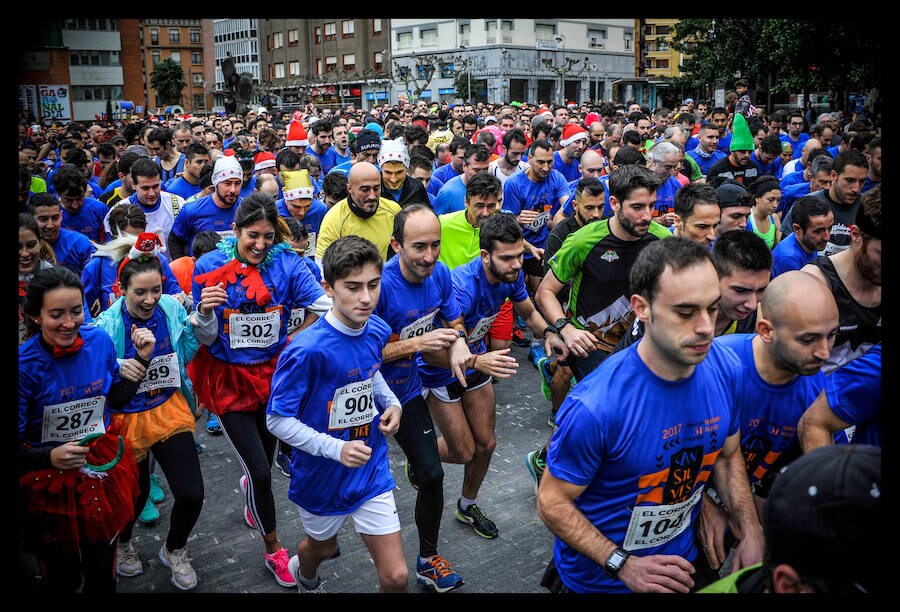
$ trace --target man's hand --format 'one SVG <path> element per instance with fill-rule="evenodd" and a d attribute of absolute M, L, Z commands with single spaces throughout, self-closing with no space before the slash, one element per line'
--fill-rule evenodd
<path fill-rule="evenodd" d="M 450 347 L 460 337 L 455 329 L 442 327 L 436 328 L 418 337 L 420 343 L 419 352 L 428 352 L 441 350 Z"/>
<path fill-rule="evenodd" d="M 509 378 L 517 372 L 518 366 L 517 360 L 509 355 L 511 348 L 507 348 L 476 355 L 473 366 L 476 369 L 497 378 Z"/>
<path fill-rule="evenodd" d="M 682 557 L 675 555 L 652 555 L 644 557 L 633 555 L 628 558 L 618 575 L 619 580 L 634 592 L 653 593 L 688 593 L 695 584 L 691 576 L 696 571 L 693 565 Z"/>
<path fill-rule="evenodd" d="M 468 345 L 463 338 L 459 337 L 457 333 L 457 341 L 450 345 L 449 354 L 450 368 L 463 387 L 467 388 L 466 376 L 467 364 L 472 356 Z"/>
<path fill-rule="evenodd" d="M 517 220 L 520 225 L 530 225 L 536 218 L 540 213 L 539 211 L 535 210 L 522 210 L 518 216 L 517 215 Z"/>
<path fill-rule="evenodd" d="M 558 334 L 552 333 L 547 333 L 544 340 L 544 344 L 545 354 L 549 356 L 553 355 L 555 353 L 559 358 L 564 359 L 568 356 L 569 350 L 566 344 Z"/>
<path fill-rule="evenodd" d="M 728 513 L 712 500 L 709 495 L 703 494 L 697 528 L 703 547 L 703 552 L 707 558 L 712 569 L 719 569 L 726 559 L 729 551 L 726 551 L 724 546 L 725 534 L 729 524 Z"/>
<path fill-rule="evenodd" d="M 396 406 L 389 406 L 381 415 L 379 422 L 379 429 L 384 436 L 393 436 L 399 429 L 400 421 L 402 412 L 400 407 Z"/>
<path fill-rule="evenodd" d="M 600 346 L 599 340 L 589 331 L 577 328 L 572 324 L 567 324 L 560 330 L 560 334 L 565 344 L 571 352 L 580 357 L 586 357 L 588 353 L 597 350 Z"/>

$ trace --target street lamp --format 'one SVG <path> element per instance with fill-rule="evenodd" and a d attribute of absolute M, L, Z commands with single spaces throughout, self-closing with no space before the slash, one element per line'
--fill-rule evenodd
<path fill-rule="evenodd" d="M 470 105 L 472 101 L 471 90 L 471 55 L 466 45 L 460 45 L 460 49 L 466 51 L 466 73 L 468 92 L 468 96 L 467 101 Z"/>

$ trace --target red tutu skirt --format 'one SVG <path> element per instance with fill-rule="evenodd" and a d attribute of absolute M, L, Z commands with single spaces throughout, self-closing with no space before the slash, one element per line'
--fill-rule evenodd
<path fill-rule="evenodd" d="M 277 355 L 266 362 L 255 364 L 233 364 L 221 361 L 210 355 L 203 345 L 187 367 L 187 372 L 193 384 L 198 401 L 206 405 L 207 409 L 217 415 L 229 412 L 244 411 L 254 411 L 265 408 L 270 393 L 271 381 L 278 359 Z"/>
<path fill-rule="evenodd" d="M 36 550 L 38 546 L 51 544 L 65 554 L 75 554 L 83 544 L 110 543 L 135 515 L 135 503 L 139 495 L 138 468 L 128 442 L 124 441 L 125 451 L 117 464 L 106 472 L 93 472 L 88 469 L 61 470 L 53 468 L 27 472 L 19 479 L 24 505 L 25 544 L 27 549 Z M 119 451 L 119 438 L 115 425 L 105 434 L 91 443 L 86 463 L 93 465 L 103 465 L 114 459 Z"/>

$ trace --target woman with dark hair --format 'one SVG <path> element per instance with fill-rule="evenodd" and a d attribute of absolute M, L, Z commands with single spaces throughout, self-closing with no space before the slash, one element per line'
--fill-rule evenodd
<path fill-rule="evenodd" d="M 35 554 L 42 574 L 42 588 L 53 593 L 92 593 L 116 591 L 115 563 L 118 535 L 133 514 L 138 493 L 137 468 L 128 445 L 109 416 L 132 399 L 146 370 L 156 342 L 148 329 L 131 329 L 130 338 L 136 349 L 131 357 L 118 363 L 113 342 L 106 332 L 92 325 L 83 326 L 85 313 L 82 287 L 77 275 L 63 266 L 36 270 L 26 289 L 23 308 L 26 326 L 26 340 L 18 349 L 18 453 L 23 551 Z"/>
<path fill-rule="evenodd" d="M 144 508 L 151 489 L 150 450 L 162 469 L 174 497 L 168 534 L 159 554 L 162 564 L 171 569 L 171 581 L 178 589 L 187 590 L 197 585 L 197 578 L 188 558 L 187 539 L 197 520 L 203 503 L 204 487 L 193 436 L 195 397 L 186 366 L 196 353 L 200 342 L 210 343 L 215 339 L 217 327 L 214 307 L 225 302 L 225 291 L 219 287 L 205 287 L 199 301 L 200 310 L 190 315 L 176 298 L 163 292 L 163 267 L 156 248 L 163 244 L 155 233 L 141 233 L 134 240 L 127 237 L 118 239 L 132 241 L 133 246 L 119 264 L 113 290 L 119 297 L 96 319 L 96 325 L 106 331 L 113 340 L 117 359 L 128 359 L 139 349 L 130 339 L 135 330 L 147 330 L 154 339 L 155 348 L 150 355 L 150 362 L 134 397 L 125 405 L 113 411 L 112 418 L 130 444 L 139 468 L 140 495 L 138 508 Z M 118 544 L 116 572 L 122 576 L 134 576 L 143 572 L 143 566 L 131 542 L 132 528 L 140 512 L 134 512 L 123 530 Z"/>
<path fill-rule="evenodd" d="M 265 567 L 271 571 L 279 585 L 293 588 L 297 583 L 288 568 L 289 555 L 278 539 L 271 472 L 277 440 L 267 429 L 266 408 L 275 365 L 288 340 L 288 329 L 292 308 L 307 308 L 303 323 L 292 335 L 309 326 L 330 307 L 330 300 L 309 270 L 290 249 L 285 223 L 280 223 L 275 201 L 269 194 L 254 192 L 239 202 L 233 221 L 234 236 L 223 238 L 212 251 L 199 258 L 195 263 L 192 292 L 196 303 L 204 288 L 219 286 L 227 293 L 227 300 L 215 308 L 218 322 L 218 337 L 209 345 L 200 349 L 190 370 L 199 401 L 218 417 L 222 430 L 245 473 L 239 481 L 247 502 L 243 515 L 248 526 L 259 530 L 265 545 Z"/>

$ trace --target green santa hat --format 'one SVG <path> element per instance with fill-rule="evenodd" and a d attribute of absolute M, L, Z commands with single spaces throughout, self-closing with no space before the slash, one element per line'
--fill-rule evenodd
<path fill-rule="evenodd" d="M 732 138 L 730 144 L 730 151 L 751 151 L 755 149 L 754 141 L 745 117 L 741 114 L 736 114 L 733 121 L 733 125 Z"/>

